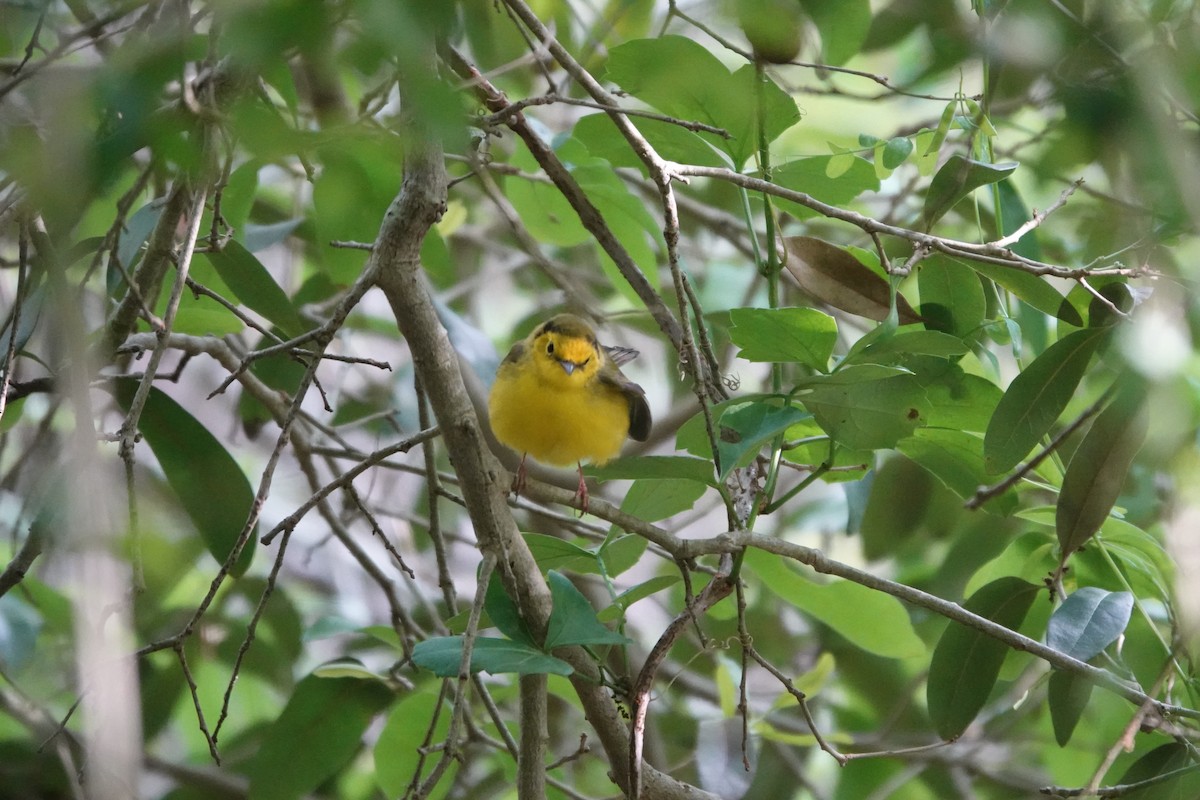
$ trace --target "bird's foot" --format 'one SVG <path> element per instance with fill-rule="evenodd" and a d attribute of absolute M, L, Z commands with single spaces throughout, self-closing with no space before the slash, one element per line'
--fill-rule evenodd
<path fill-rule="evenodd" d="M 581 463 L 578 467 L 579 480 L 575 498 L 578 502 L 578 507 L 580 511 L 580 518 L 588 512 L 589 494 L 584 478 Z"/>
<path fill-rule="evenodd" d="M 525 454 L 523 454 L 517 470 L 514 476 L 511 487 L 511 491 L 515 497 L 519 497 L 521 493 L 525 488 L 527 475 L 526 471 Z"/>

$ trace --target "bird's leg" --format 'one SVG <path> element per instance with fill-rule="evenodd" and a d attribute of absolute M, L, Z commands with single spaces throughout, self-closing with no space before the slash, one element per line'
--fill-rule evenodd
<path fill-rule="evenodd" d="M 579 501 L 580 515 L 586 514 L 588 510 L 588 505 L 589 493 L 585 482 L 581 463 L 577 463 L 579 479 L 578 486 L 575 496 Z"/>
<path fill-rule="evenodd" d="M 526 479 L 526 466 L 525 461 L 528 454 L 523 454 L 513 480 L 511 490 L 515 497 L 519 497 L 525 487 Z"/>

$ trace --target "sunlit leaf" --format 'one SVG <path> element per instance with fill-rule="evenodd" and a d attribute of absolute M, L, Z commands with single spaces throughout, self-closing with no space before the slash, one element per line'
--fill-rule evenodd
<path fill-rule="evenodd" d="M 783 600 L 794 605 L 848 639 L 855 646 L 876 655 L 893 658 L 907 658 L 925 653 L 925 645 L 916 635 L 904 606 L 895 598 L 852 582 L 839 580 L 818 583 L 791 569 L 782 557 L 752 548 L 746 551 L 744 563 L 762 582 L 762 586 Z"/>
<path fill-rule="evenodd" d="M 921 428 L 897 444 L 897 449 L 926 469 L 963 500 L 973 497 L 977 489 L 989 483 L 983 461 L 983 442 L 981 437 L 965 431 L 940 428 Z M 994 512 L 1004 514 L 1010 513 L 1016 508 L 1017 498 L 1011 493 L 1005 493 L 987 503 L 985 507 Z"/>
<path fill-rule="evenodd" d="M 730 331 L 731 340 L 741 348 L 739 356 L 751 361 L 778 362 L 799 362 L 822 372 L 826 371 L 837 336 L 837 324 L 831 317 L 814 309 L 789 307 L 773 309 L 737 308 L 731 310 L 730 315 L 733 326 Z"/>
<path fill-rule="evenodd" d="M 624 612 L 635 603 L 674 585 L 682 579 L 676 574 L 655 577 L 634 586 L 618 595 L 610 606 L 599 613 L 597 617 L 600 622 L 611 622 L 621 618 Z"/>
<path fill-rule="evenodd" d="M 380 788 L 390 797 L 402 797 L 413 780 L 419 779 L 418 771 L 424 764 L 424 774 L 434 767 L 424 751 L 428 743 L 426 737 L 431 736 L 433 741 L 444 741 L 449 727 L 451 714 L 437 712 L 442 701 L 436 688 L 441 682 L 429 682 L 399 700 L 392 708 L 373 748 L 374 774 Z M 448 770 L 455 770 L 457 762 L 452 762 Z"/>
<path fill-rule="evenodd" d="M 552 569 L 579 572 L 595 572 L 598 568 L 596 555 L 584 548 L 556 536 L 536 533 L 523 533 L 522 536 L 539 566 L 544 571 Z M 491 592 L 492 583 L 488 583 Z"/>
<path fill-rule="evenodd" d="M 585 474 L 601 480 L 674 479 L 690 480 L 714 486 L 715 482 L 711 461 L 705 459 L 683 456 L 632 456 L 619 458 L 600 466 L 590 465 L 585 467 Z"/>
<path fill-rule="evenodd" d="M 726 139 L 707 133 L 700 134 L 730 154 L 736 168 L 740 168 L 758 147 L 757 120 L 762 118 L 765 137 L 769 143 L 800 119 L 794 100 L 768 78 L 762 81 L 752 65 L 745 65 L 733 73 L 700 43 L 684 36 L 668 35 L 655 38 L 629 41 L 612 48 L 608 51 L 607 77 L 628 92 L 668 115 L 689 121 L 698 121 L 727 131 L 732 138 Z M 756 97 L 762 101 L 761 116 L 756 110 Z"/>
<path fill-rule="evenodd" d="M 931 180 L 926 196 L 923 215 L 925 225 L 927 230 L 958 202 L 979 187 L 998 182 L 1014 172 L 1019 165 L 1014 162 L 998 164 L 990 164 L 966 158 L 958 152 L 949 157 Z"/>
<path fill-rule="evenodd" d="M 878 191 L 880 184 L 871 163 L 851 153 L 837 155 L 799 158 L 778 165 L 772 171 L 772 181 L 782 187 L 806 194 L 817 201 L 836 206 L 844 205 L 865 192 Z M 773 203 L 800 219 L 816 216 L 817 212 L 799 203 L 775 197 Z"/>

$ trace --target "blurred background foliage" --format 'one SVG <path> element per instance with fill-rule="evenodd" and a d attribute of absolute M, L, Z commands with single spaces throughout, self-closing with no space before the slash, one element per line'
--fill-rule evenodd
<path fill-rule="evenodd" d="M 829 580 L 761 548 L 738 560 L 746 607 L 726 599 L 674 645 L 654 687 L 646 759 L 676 777 L 720 796 L 822 799 L 1028 798 L 1039 789 L 1151 782 L 1127 797 L 1195 797 L 1200 582 L 1196 259 L 1200 258 L 1200 9 L 1185 0 L 695 0 L 539 0 L 528 5 L 580 67 L 610 89 L 663 159 L 711 171 L 673 182 L 679 210 L 678 270 L 672 271 L 658 190 L 629 141 L 506 2 L 389 0 L 0 0 L 0 294 L 5 312 L 0 508 L 0 797 L 516 797 L 517 683 L 509 668 L 485 655 L 456 744 L 444 750 L 453 689 L 412 657 L 414 645 L 465 630 L 480 560 L 449 456 L 433 437 L 368 457 L 431 426 L 405 343 L 380 293 L 353 294 L 419 131 L 443 141 L 451 181 L 446 212 L 421 249 L 430 291 L 478 400 L 505 349 L 553 311 L 568 309 L 603 323 L 602 340 L 642 351 L 625 371 L 646 389 L 656 421 L 651 441 L 592 474 L 597 492 L 634 517 L 692 539 L 743 527 L 823 551 L 839 561 L 959 604 L 1136 686 L 1177 713 L 1163 715 L 862 582 Z M 647 651 L 686 602 L 684 574 L 701 587 L 717 562 L 681 565 L 626 526 L 541 501 L 512 504 L 541 567 L 564 574 L 629 647 L 603 643 L 585 614 L 562 623 L 591 642 L 620 705 Z M 514 129 L 518 112 L 569 173 L 654 290 L 708 349 L 728 398 L 709 397 L 717 437 L 707 434 L 690 373 L 616 262 Z M 613 797 L 611 754 L 579 742 L 591 730 L 570 683 L 551 674 L 549 797 Z M 866 755 L 843 765 L 822 750 L 785 685 L 743 654 L 745 641 L 806 694 L 816 725 L 836 751 Z M 518 642 L 494 594 L 482 622 Z M 125 773 L 97 743 L 109 737 L 131 744 Z M 522 107 L 489 113 L 480 87 L 491 87 Z M 737 173 L 793 192 L 770 197 Z M 574 476 L 544 470 L 536 476 L 572 488 Z"/>

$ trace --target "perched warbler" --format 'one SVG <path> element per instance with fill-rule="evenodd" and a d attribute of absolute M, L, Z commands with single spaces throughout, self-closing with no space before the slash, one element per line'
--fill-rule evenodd
<path fill-rule="evenodd" d="M 587 510 L 588 492 L 583 478 L 582 461 L 601 465 L 618 454 L 626 437 L 645 442 L 651 429 L 651 414 L 642 388 L 624 376 L 619 367 L 638 355 L 633 349 L 600 346 L 590 325 L 572 314 L 560 314 L 537 326 L 524 340 L 515 343 L 500 365 L 489 398 L 489 419 L 497 440 L 523 455 L 512 488 L 518 495 L 525 483 L 525 458 L 530 455 L 540 462 L 557 466 L 578 465 L 579 479 L 577 494 L 582 512 Z"/>

